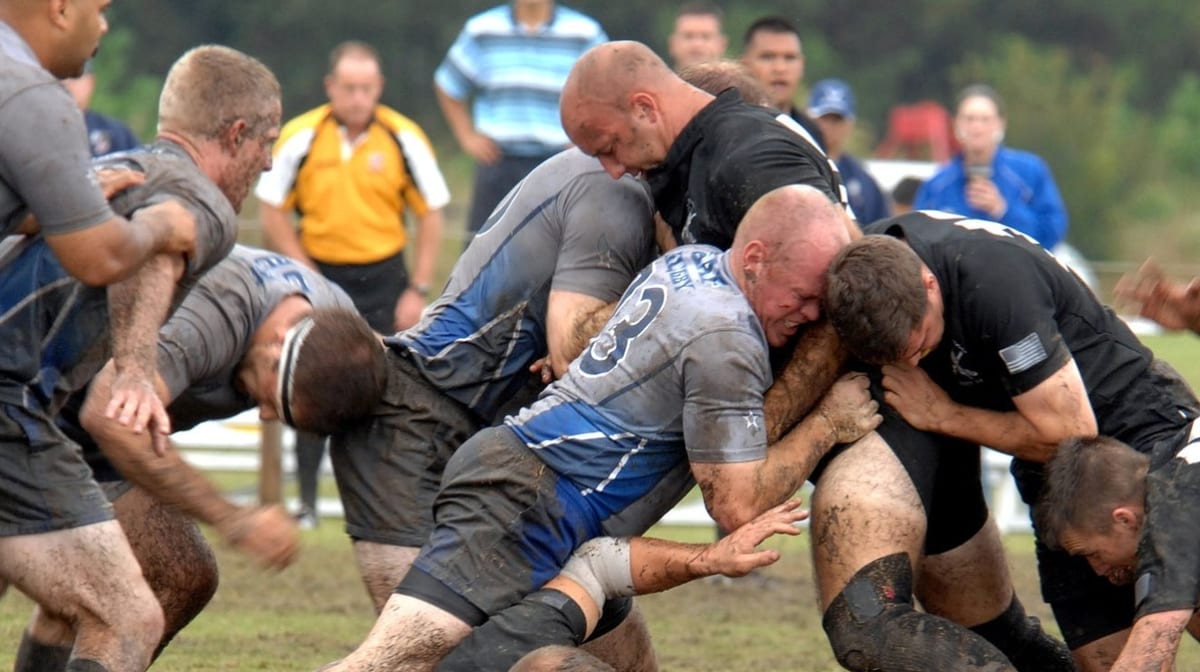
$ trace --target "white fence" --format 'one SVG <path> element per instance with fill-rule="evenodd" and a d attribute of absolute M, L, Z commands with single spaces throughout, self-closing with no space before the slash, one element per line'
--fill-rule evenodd
<path fill-rule="evenodd" d="M 188 462 L 200 470 L 243 473 L 258 473 L 261 466 L 260 442 L 262 438 L 256 409 L 226 420 L 203 423 L 192 429 L 174 434 L 172 439 Z M 984 482 L 987 486 L 994 514 L 1002 530 L 1006 532 L 1029 531 L 1028 513 L 1016 491 L 1008 471 L 1008 457 L 992 451 L 984 451 Z M 713 525 L 702 503 L 698 500 L 684 503 L 672 510 L 662 521 L 667 524 L 690 525 Z M 283 434 L 282 469 L 285 478 L 295 473 L 294 433 L 285 427 Z M 343 515 L 341 503 L 337 498 L 323 498 L 318 501 L 319 516 L 337 518 Z M 242 492 L 234 494 L 234 499 L 244 502 L 256 499 L 256 494 Z M 321 464 L 322 475 L 332 475 L 327 456 Z M 292 510 L 296 510 L 298 504 L 294 498 L 284 503 Z"/>

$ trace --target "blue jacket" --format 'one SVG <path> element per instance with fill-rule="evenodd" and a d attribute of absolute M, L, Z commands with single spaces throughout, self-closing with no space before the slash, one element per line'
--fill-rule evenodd
<path fill-rule="evenodd" d="M 860 162 L 849 154 L 844 153 L 836 162 L 843 183 L 846 188 L 849 202 L 860 225 L 865 225 L 891 216 L 889 200 L 883 195 L 877 182 Z"/>
<path fill-rule="evenodd" d="M 1007 210 L 998 222 L 1034 238 L 1046 249 L 1053 249 L 1065 236 L 1068 224 L 1068 215 L 1059 191 L 1048 167 L 1042 159 L 1031 153 L 1001 146 L 997 151 L 992 164 L 992 179 L 1007 204 Z M 931 209 L 947 211 L 978 219 L 995 220 L 990 214 L 970 207 L 966 201 L 967 178 L 961 153 L 940 170 L 921 187 L 914 202 L 914 209 Z"/>

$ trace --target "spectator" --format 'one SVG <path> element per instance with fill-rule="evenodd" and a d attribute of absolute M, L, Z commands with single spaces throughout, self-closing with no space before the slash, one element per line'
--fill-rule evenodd
<path fill-rule="evenodd" d="M 435 74 L 435 92 L 443 113 L 460 147 L 477 162 L 472 204 L 467 219 L 468 236 L 478 232 L 502 197 L 535 167 L 570 144 L 560 124 L 558 106 L 559 94 L 573 64 L 587 49 L 609 39 L 594 19 L 549 0 L 514 0 L 469 18 Z"/>
<path fill-rule="evenodd" d="M 796 107 L 794 100 L 804 75 L 804 58 L 798 30 L 788 19 L 769 15 L 753 22 L 744 34 L 741 61 L 754 76 L 767 88 L 772 100 L 772 106 L 794 118 L 812 137 L 819 147 L 824 148 L 825 140 L 819 127 L 804 111 Z"/>
<path fill-rule="evenodd" d="M 913 205 L 918 191 L 924 183 L 923 179 L 913 176 L 907 176 L 898 181 L 891 191 L 892 211 L 894 215 L 904 214 L 910 212 L 914 209 Z"/>
<path fill-rule="evenodd" d="M 819 126 L 825 139 L 825 148 L 829 158 L 836 163 L 847 191 L 849 203 L 860 224 L 866 224 L 890 216 L 888 203 L 877 183 L 860 161 L 844 150 L 854 131 L 856 114 L 856 101 L 852 89 L 846 82 L 835 79 L 826 79 L 815 83 L 809 99 L 808 114 Z"/>
<path fill-rule="evenodd" d="M 727 38 L 722 28 L 723 12 L 713 4 L 705 2 L 688 2 L 680 7 L 674 23 L 674 29 L 668 39 L 668 52 L 676 71 L 701 63 L 718 60 L 724 57 L 727 46 Z"/>
<path fill-rule="evenodd" d="M 1067 212 L 1050 170 L 1043 160 L 1031 153 L 1003 146 L 1006 124 L 1004 105 L 998 93 L 988 85 L 974 84 L 965 88 L 959 95 L 954 123 L 956 136 L 962 148 L 961 152 L 924 184 L 917 194 L 915 209 L 938 209 L 974 218 L 998 222 L 1032 237 L 1044 247 L 1052 250 L 1064 238 L 1068 224 Z"/>
<path fill-rule="evenodd" d="M 70 93 L 84 115 L 90 150 L 93 157 L 137 148 L 141 143 L 131 129 L 121 121 L 94 111 L 90 109 L 90 101 L 95 89 L 95 77 L 90 60 L 81 76 L 62 80 L 63 84 Z"/>
<path fill-rule="evenodd" d="M 286 124 L 275 147 L 273 168 L 260 180 L 257 190 L 266 245 L 317 270 L 344 289 L 373 329 L 386 334 L 415 325 L 430 291 L 443 222 L 441 209 L 449 202 L 449 192 L 427 137 L 413 121 L 379 102 L 384 83 L 379 55 L 369 44 L 348 41 L 333 49 L 324 86 L 330 102 L 299 116 Z M 301 522 L 315 523 L 317 473 L 324 450 L 324 439 L 302 433 L 297 435 L 297 468 L 301 490 Z M 404 256 L 407 239 L 404 217 L 406 209 L 418 218 L 415 262 L 410 280 Z M 298 235 L 287 214 L 290 208 L 301 214 Z"/>

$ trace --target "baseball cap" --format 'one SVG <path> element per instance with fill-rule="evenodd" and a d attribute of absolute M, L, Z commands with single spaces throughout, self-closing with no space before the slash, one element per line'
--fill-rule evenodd
<path fill-rule="evenodd" d="M 850 87 L 846 82 L 836 79 L 824 79 L 817 82 L 813 87 L 810 94 L 808 105 L 808 114 L 814 118 L 829 114 L 836 114 L 848 118 L 855 118 L 855 97 Z"/>

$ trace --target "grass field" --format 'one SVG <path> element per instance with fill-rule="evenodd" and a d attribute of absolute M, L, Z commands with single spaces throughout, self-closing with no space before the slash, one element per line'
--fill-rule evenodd
<path fill-rule="evenodd" d="M 327 520 L 317 529 L 303 533 L 304 551 L 298 563 L 281 574 L 260 573 L 241 557 L 218 547 L 223 582 L 211 606 L 175 640 L 154 669 L 188 672 L 245 670 L 278 671 L 312 670 L 350 650 L 367 633 L 374 616 L 358 580 L 350 548 L 338 521 Z M 830 654 L 817 611 L 806 535 L 767 543 L 781 550 L 783 559 L 754 578 L 722 584 L 702 580 L 662 594 L 638 598 L 647 615 L 662 669 L 675 671 L 788 670 L 819 671 L 840 669 Z M 1019 594 L 1029 610 L 1052 624 L 1052 619 L 1039 597 L 1031 537 L 1011 534 L 1005 542 Z M 13 652 L 32 605 L 12 590 L 0 604 L 0 669 L 11 669 Z M 1154 350 L 1177 366 L 1195 384 L 1200 381 L 1200 341 L 1187 334 L 1145 339 Z M 707 540 L 711 533 L 707 528 L 655 528 L 654 535 L 690 541 Z M 1200 646 L 1190 640 L 1185 642 L 1178 665 L 1180 670 L 1200 669 Z"/>

